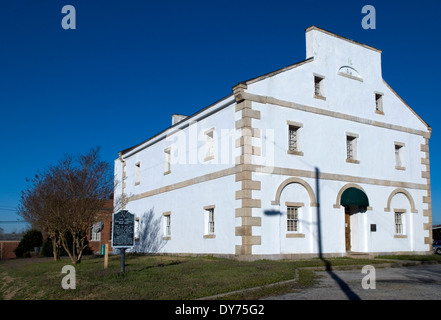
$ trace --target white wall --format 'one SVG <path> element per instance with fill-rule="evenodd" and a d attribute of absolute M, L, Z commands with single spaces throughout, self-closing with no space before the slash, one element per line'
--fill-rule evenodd
<path fill-rule="evenodd" d="M 425 141 L 420 132 L 428 132 L 427 127 L 387 85 L 381 76 L 381 53 L 314 29 L 307 32 L 307 55 L 315 57 L 311 61 L 273 76 L 248 84 L 246 92 L 261 96 L 271 97 L 305 106 L 310 112 L 268 103 L 252 102 L 252 109 L 260 111 L 260 120 L 252 119 L 252 127 L 261 129 L 261 138 L 253 138 L 253 146 L 262 146 L 262 156 L 252 156 L 253 164 L 264 166 L 265 173 L 253 172 L 253 180 L 261 182 L 261 190 L 252 190 L 252 199 L 261 199 L 261 208 L 252 208 L 253 217 L 261 217 L 261 226 L 253 226 L 253 235 L 261 235 L 261 244 L 252 246 L 253 254 L 314 253 L 345 253 L 344 207 L 338 207 L 337 194 L 349 183 L 355 183 L 366 192 L 370 202 L 369 210 L 351 216 L 352 232 L 352 250 L 364 252 L 427 251 L 430 246 L 423 243 L 429 232 L 423 229 L 423 224 L 428 222 L 428 217 L 423 217 L 426 178 L 420 175 L 425 168 L 420 159 L 425 156 L 420 150 Z M 240 148 L 235 148 L 236 133 L 235 122 L 241 114 L 235 111 L 234 97 L 230 96 L 174 127 L 182 131 L 159 135 L 125 155 L 127 179 L 124 191 L 129 197 L 139 195 L 152 190 L 161 190 L 158 194 L 130 201 L 126 208 L 139 216 L 153 207 L 156 216 L 161 219 L 163 212 L 171 212 L 172 235 L 163 248 L 163 252 L 235 254 L 235 245 L 240 245 L 241 237 L 235 235 L 235 227 L 241 225 L 241 218 L 235 218 L 235 209 L 240 207 L 240 200 L 235 200 L 235 191 L 240 188 L 233 174 L 203 182 L 188 181 L 233 167 Z M 301 210 L 301 233 L 304 237 L 286 238 L 286 201 L 305 203 Z M 302 156 L 288 154 L 288 120 L 303 124 L 299 132 Z M 280 184 L 291 176 L 299 176 L 313 191 L 321 207 L 313 205 L 307 190 L 300 184 L 290 184 L 281 192 L 280 205 L 272 204 Z M 203 206 L 215 205 L 216 238 L 203 238 L 206 225 Z M 213 128 L 218 141 L 224 141 L 215 146 L 215 160 L 204 161 L 205 132 Z M 346 162 L 346 135 L 349 131 L 357 135 L 357 164 Z M 394 209 L 406 209 L 404 222 L 406 238 L 394 238 Z M 400 192 L 392 200 L 389 213 L 386 209 L 389 195 L 403 184 L 413 199 L 417 213 L 411 211 L 409 200 Z M 314 98 L 314 73 L 324 76 L 324 94 L 326 100 Z M 403 159 L 405 170 L 396 170 L 394 142 L 404 143 Z M 345 65 L 353 67 L 363 79 L 359 81 L 339 75 L 338 70 Z M 164 149 L 172 146 L 171 174 L 164 175 Z M 375 112 L 375 92 L 382 92 L 384 116 Z M 116 179 L 122 180 L 122 164 L 116 159 L 115 164 Z M 135 166 L 139 162 L 141 168 L 139 185 L 134 184 Z M 315 174 L 316 167 L 322 174 L 317 192 Z M 183 182 L 179 189 L 159 189 Z M 377 224 L 377 232 L 370 232 L 370 224 Z M 182 153 L 177 153 L 176 142 L 180 142 Z M 124 190 L 118 187 L 115 196 Z M 195 125 L 187 126 L 191 121 L 196 121 Z"/>

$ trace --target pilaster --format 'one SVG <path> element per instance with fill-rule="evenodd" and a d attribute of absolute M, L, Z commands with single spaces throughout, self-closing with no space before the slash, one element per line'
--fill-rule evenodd
<path fill-rule="evenodd" d="M 260 120 L 260 111 L 252 109 L 252 102 L 245 99 L 244 90 L 248 87 L 244 84 L 239 84 L 232 89 L 237 103 L 235 110 L 239 116 L 235 124 L 235 128 L 240 132 L 239 136 L 235 142 L 235 147 L 240 149 L 239 156 L 236 157 L 235 162 L 237 170 L 235 176 L 235 180 L 239 188 L 235 194 L 235 198 L 240 201 L 240 205 L 235 209 L 235 217 L 240 219 L 240 225 L 235 228 L 235 235 L 241 238 L 241 244 L 236 246 L 235 253 L 239 256 L 245 256 L 253 254 L 252 247 L 261 244 L 261 236 L 253 233 L 253 227 L 261 227 L 261 217 L 253 215 L 253 209 L 257 209 L 261 208 L 261 200 L 253 197 L 253 190 L 261 190 L 261 182 L 253 178 L 252 161 L 254 155 L 261 155 L 261 148 L 253 145 L 253 138 L 260 138 L 260 130 L 253 125 L 256 120 Z"/>

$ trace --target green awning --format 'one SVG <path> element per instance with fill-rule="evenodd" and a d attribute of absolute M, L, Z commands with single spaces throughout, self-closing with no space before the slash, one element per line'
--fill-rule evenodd
<path fill-rule="evenodd" d="M 365 193 L 361 190 L 356 188 L 350 188 L 346 190 L 345 190 L 341 198 L 340 204 L 343 206 L 355 205 L 360 206 L 367 207 L 369 206 L 369 202 L 368 198 Z"/>

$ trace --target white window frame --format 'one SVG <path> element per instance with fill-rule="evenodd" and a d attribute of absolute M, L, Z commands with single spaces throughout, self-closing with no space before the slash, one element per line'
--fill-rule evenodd
<path fill-rule="evenodd" d="M 215 222 L 215 205 L 211 205 L 203 207 L 205 213 L 204 216 L 205 227 L 204 238 L 215 238 L 216 225 Z"/>
<path fill-rule="evenodd" d="M 171 212 L 169 211 L 167 212 L 165 212 L 161 215 L 163 215 L 163 231 L 164 237 L 163 235 L 163 240 L 170 240 L 171 238 L 172 233 L 171 232 Z"/>
<path fill-rule="evenodd" d="M 405 170 L 404 161 L 404 156 L 403 156 L 405 144 L 400 142 L 396 142 L 395 140 L 394 145 L 394 151 L 395 165 L 395 169 L 398 170 Z"/>
<path fill-rule="evenodd" d="M 394 212 L 394 235 L 397 236 L 405 236 L 405 216 L 406 210 L 404 209 L 395 209 Z"/>
<path fill-rule="evenodd" d="M 140 183 L 140 169 L 141 165 L 140 161 L 139 161 L 135 163 L 135 185 L 139 185 Z"/>
<path fill-rule="evenodd" d="M 140 237 L 140 218 L 138 217 L 136 217 L 134 221 L 134 233 L 135 241 L 139 241 Z"/>
<path fill-rule="evenodd" d="M 298 233 L 299 231 L 299 223 L 300 207 L 294 206 L 287 206 L 287 232 L 291 232 Z"/>
<path fill-rule="evenodd" d="M 288 127 L 288 149 L 287 153 L 290 154 L 301 156 L 303 156 L 303 152 L 301 150 L 301 129 L 303 128 L 303 124 L 301 123 L 290 121 L 288 119 L 287 123 Z M 292 141 L 293 137 L 295 140 L 295 145 L 293 145 Z"/>
<path fill-rule="evenodd" d="M 93 231 L 93 227 L 91 227 L 90 232 L 90 241 L 99 241 L 100 243 L 101 239 L 101 232 L 95 232 Z"/>
<path fill-rule="evenodd" d="M 357 153 L 359 135 L 358 134 L 350 133 L 346 132 L 346 162 L 350 163 L 359 164 L 360 162 L 357 158 Z"/>
<path fill-rule="evenodd" d="M 323 99 L 321 100 L 326 100 L 324 92 L 324 82 L 325 76 L 323 76 L 315 73 L 313 74 L 314 78 L 314 98 Z"/>
<path fill-rule="evenodd" d="M 171 147 L 164 149 L 164 175 L 170 174 L 171 172 Z"/>
<path fill-rule="evenodd" d="M 377 114 L 384 115 L 383 104 L 383 100 L 384 94 L 379 92 L 374 92 L 375 96 L 375 111 Z"/>
<path fill-rule="evenodd" d="M 286 210 L 286 216 L 285 220 L 286 222 L 284 226 L 286 234 L 286 238 L 305 238 L 305 234 L 302 233 L 303 229 L 303 226 L 301 222 L 304 214 L 304 202 L 285 202 Z M 294 216 L 290 215 L 294 213 Z"/>
<path fill-rule="evenodd" d="M 214 159 L 214 128 L 212 128 L 204 132 L 206 142 L 205 145 L 205 156 L 204 161 L 208 161 Z"/>

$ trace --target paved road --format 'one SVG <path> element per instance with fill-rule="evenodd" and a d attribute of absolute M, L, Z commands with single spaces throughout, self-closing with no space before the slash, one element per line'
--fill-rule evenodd
<path fill-rule="evenodd" d="M 424 265 L 408 267 L 384 268 L 375 268 L 375 289 L 363 289 L 362 282 L 364 277 L 373 275 L 372 271 L 362 274 L 361 268 L 357 270 L 335 271 L 323 271 L 317 272 L 321 277 L 315 286 L 300 291 L 279 296 L 272 297 L 271 299 L 282 300 L 441 300 L 441 264 L 436 264 L 432 265 Z"/>

